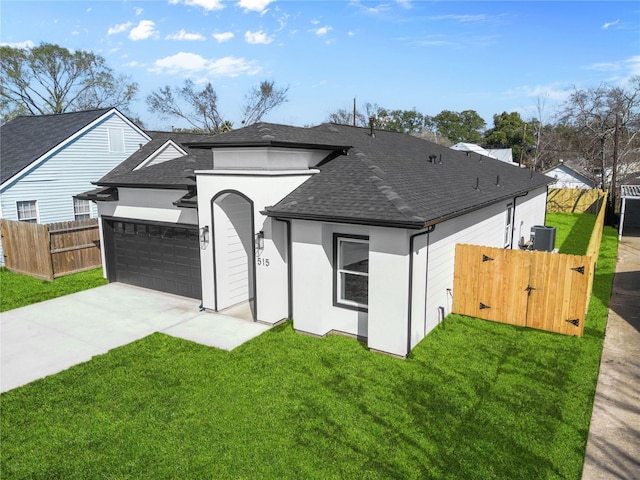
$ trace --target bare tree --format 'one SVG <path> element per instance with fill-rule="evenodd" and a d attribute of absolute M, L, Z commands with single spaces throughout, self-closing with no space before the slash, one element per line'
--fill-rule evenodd
<path fill-rule="evenodd" d="M 243 119 L 242 124 L 249 125 L 259 122 L 265 115 L 276 107 L 287 101 L 288 86 L 283 88 L 276 88 L 273 81 L 262 81 L 259 86 L 251 88 L 246 97 L 246 102 L 243 108 Z"/>
<path fill-rule="evenodd" d="M 193 128 L 190 130 L 215 134 L 219 133 L 223 120 L 218 110 L 217 103 L 217 95 L 211 83 L 207 83 L 202 90 L 196 90 L 194 82 L 188 79 L 181 88 L 166 86 L 147 96 L 147 105 L 150 112 L 159 114 L 164 117 L 176 117 L 185 121 Z"/>
<path fill-rule="evenodd" d="M 602 175 L 602 188 L 608 188 L 615 176 L 623 176 L 633 171 L 640 171 L 640 160 L 638 140 L 638 131 L 640 124 L 640 76 L 635 76 L 623 87 L 611 87 L 603 84 L 596 88 L 579 90 L 575 89 L 560 111 L 559 121 L 576 129 L 575 147 L 582 155 L 587 169 Z M 618 141 L 617 159 L 614 159 L 614 144 L 617 135 Z M 614 172 L 614 161 L 618 162 Z"/>

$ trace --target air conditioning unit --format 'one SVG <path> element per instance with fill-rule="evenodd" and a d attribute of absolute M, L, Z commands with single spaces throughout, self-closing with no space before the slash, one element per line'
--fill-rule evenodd
<path fill-rule="evenodd" d="M 533 250 L 550 252 L 554 250 L 555 247 L 556 227 L 540 226 L 533 226 L 531 229 L 531 245 L 533 246 Z"/>

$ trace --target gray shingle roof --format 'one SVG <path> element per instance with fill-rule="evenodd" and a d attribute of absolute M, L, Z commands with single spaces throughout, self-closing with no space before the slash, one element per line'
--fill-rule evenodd
<path fill-rule="evenodd" d="M 14 119 L 0 127 L 0 156 L 1 162 L 0 175 L 1 183 L 3 183 L 45 154 L 92 122 L 111 110 L 111 108 L 70 113 L 34 116 L 21 116 Z"/>
<path fill-rule="evenodd" d="M 342 155 L 321 166 L 320 171 L 277 204 L 266 209 L 268 215 L 295 218 L 324 218 L 350 222 L 412 226 L 416 228 L 464 213 L 489 204 L 518 195 L 553 182 L 549 177 L 477 154 L 457 151 L 406 134 L 376 130 L 373 138 L 368 129 L 337 125 L 321 125 L 315 129 L 334 133 L 342 138 L 342 142 L 352 146 L 347 155 Z M 435 157 L 434 163 L 430 161 L 429 156 Z"/>
<path fill-rule="evenodd" d="M 98 182 L 99 185 L 194 186 L 193 180 L 185 176 L 185 169 L 211 169 L 211 148 L 235 146 L 262 146 L 266 145 L 326 149 L 334 152 L 317 168 L 321 170 L 276 204 L 265 208 L 267 215 L 285 218 L 304 218 L 365 224 L 375 224 L 416 228 L 464 213 L 504 199 L 508 199 L 553 182 L 552 178 L 474 153 L 456 151 L 407 134 L 376 130 L 373 137 L 368 129 L 329 124 L 308 128 L 260 123 L 248 127 L 215 136 L 184 137 L 180 134 L 152 134 L 153 140 Z M 188 150 L 190 155 L 135 171 L 131 170 L 165 142 L 169 136 Z"/>
<path fill-rule="evenodd" d="M 212 165 L 212 153 L 208 150 L 187 148 L 186 144 L 203 139 L 205 136 L 198 134 L 146 131 L 152 139 L 111 171 L 99 180 L 95 184 L 107 186 L 111 185 L 118 186 L 134 185 L 141 186 L 151 186 L 184 187 L 195 186 L 195 180 L 191 177 L 193 170 L 202 169 L 210 169 Z M 189 155 L 180 157 L 157 164 L 134 170 L 139 164 L 148 158 L 170 139 L 187 151 Z"/>

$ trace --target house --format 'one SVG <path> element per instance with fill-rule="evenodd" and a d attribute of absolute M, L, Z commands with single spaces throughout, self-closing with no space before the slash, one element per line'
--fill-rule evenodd
<path fill-rule="evenodd" d="M 0 127 L 1 148 L 0 191 L 0 218 L 18 221 L 47 224 L 55 222 L 97 217 L 97 207 L 89 201 L 76 198 L 75 194 L 92 187 L 91 182 L 113 169 L 149 140 L 147 135 L 115 108 L 107 108 L 71 113 L 36 116 L 20 116 Z M 0 264 L 4 264 L 4 259 L 0 246 Z"/>
<path fill-rule="evenodd" d="M 545 171 L 545 175 L 555 178 L 556 180 L 552 187 L 561 189 L 566 188 L 591 189 L 595 188 L 595 183 L 587 171 L 572 162 L 565 162 L 561 159 L 559 164 Z"/>
<path fill-rule="evenodd" d="M 254 320 L 271 324 L 292 317 L 295 330 L 318 336 L 337 331 L 365 340 L 370 349 L 403 357 L 451 311 L 455 243 L 471 243 L 516 249 L 533 225 L 544 225 L 548 177 L 486 157 L 471 159 L 465 154 L 406 134 L 341 125 L 325 124 L 310 128 L 261 123 L 196 141 L 174 134 L 156 137 L 97 183 L 97 188 L 81 196 L 98 202 L 103 238 L 105 276 L 111 281 L 120 281 L 202 299 L 202 308 L 223 312 L 244 303 Z M 178 157 L 160 154 L 170 148 Z"/>
<path fill-rule="evenodd" d="M 470 152 L 496 159 L 509 164 L 514 164 L 512 150 L 511 148 L 501 149 L 486 149 L 476 144 L 463 142 L 460 142 L 450 147 L 453 149 L 466 152 Z"/>

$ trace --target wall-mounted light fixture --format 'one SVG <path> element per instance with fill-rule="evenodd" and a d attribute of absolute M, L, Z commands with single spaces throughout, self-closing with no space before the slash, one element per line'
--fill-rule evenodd
<path fill-rule="evenodd" d="M 199 229 L 199 240 L 201 248 L 201 249 L 205 249 L 209 243 L 209 227 L 210 226 L 206 225 Z"/>
<path fill-rule="evenodd" d="M 261 252 L 264 248 L 264 231 L 259 231 L 255 236 L 255 249 Z"/>

